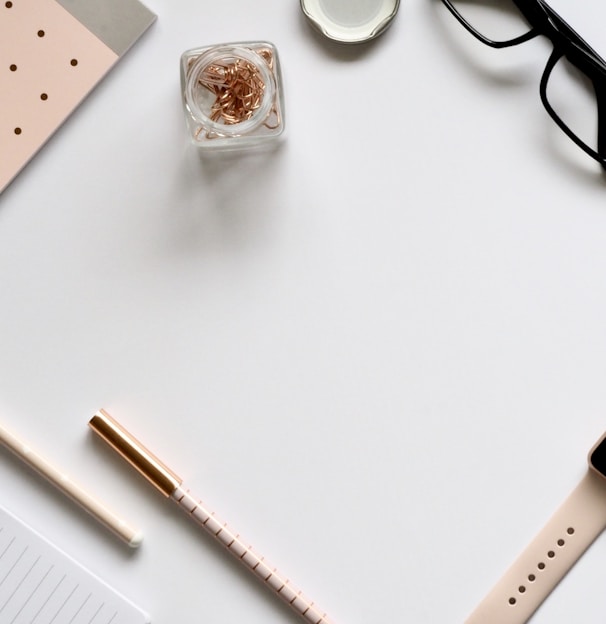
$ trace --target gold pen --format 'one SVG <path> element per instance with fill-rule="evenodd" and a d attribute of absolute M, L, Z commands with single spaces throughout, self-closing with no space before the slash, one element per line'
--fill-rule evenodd
<path fill-rule="evenodd" d="M 182 480 L 127 431 L 104 410 L 99 410 L 89 422 L 90 427 L 98 434 L 166 497 L 171 499 L 197 523 L 219 542 L 246 567 L 251 571 L 272 591 L 310 624 L 333 624 L 322 610 L 299 590 L 293 586 L 289 579 L 274 568 L 236 533 L 220 520 L 186 489 L 182 485 Z"/>

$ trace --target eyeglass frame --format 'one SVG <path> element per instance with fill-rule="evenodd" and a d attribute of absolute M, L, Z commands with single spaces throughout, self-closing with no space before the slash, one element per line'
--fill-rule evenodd
<path fill-rule="evenodd" d="M 606 62 L 543 0 L 512 0 L 530 26 L 530 30 L 523 35 L 503 41 L 495 41 L 485 36 L 475 29 L 459 12 L 450 0 L 442 0 L 444 5 L 463 27 L 477 39 L 489 47 L 500 49 L 520 44 L 542 35 L 548 38 L 553 46 L 553 50 L 547 62 L 540 81 L 540 97 L 544 107 L 555 123 L 576 145 L 597 162 L 606 170 Z M 564 57 L 585 76 L 589 79 L 593 86 L 597 103 L 598 129 L 597 151 L 591 147 L 575 134 L 558 115 L 549 102 L 547 96 L 547 84 L 555 65 Z"/>

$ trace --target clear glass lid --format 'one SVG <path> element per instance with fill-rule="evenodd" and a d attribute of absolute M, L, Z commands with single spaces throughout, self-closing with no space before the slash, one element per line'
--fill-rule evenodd
<path fill-rule="evenodd" d="M 399 0 L 300 0 L 302 10 L 315 28 L 328 38 L 344 43 L 358 43 L 370 40 L 381 34 L 391 23 L 399 8 Z"/>

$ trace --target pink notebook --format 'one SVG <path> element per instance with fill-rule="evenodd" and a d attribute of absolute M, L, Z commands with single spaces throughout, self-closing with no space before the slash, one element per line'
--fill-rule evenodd
<path fill-rule="evenodd" d="M 154 21 L 156 16 L 137 0 L 0 0 L 0 192 L 4 189 L 108 71 Z"/>

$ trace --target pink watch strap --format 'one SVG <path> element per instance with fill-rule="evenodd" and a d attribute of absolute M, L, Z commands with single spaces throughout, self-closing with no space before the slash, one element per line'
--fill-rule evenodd
<path fill-rule="evenodd" d="M 526 622 L 589 546 L 606 527 L 606 479 L 589 470 L 581 481 L 544 527 L 467 619 L 464 624 L 522 624 Z"/>

